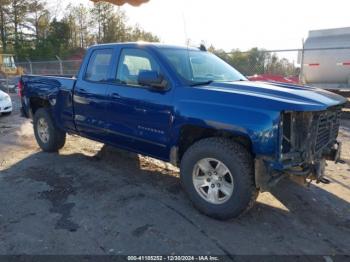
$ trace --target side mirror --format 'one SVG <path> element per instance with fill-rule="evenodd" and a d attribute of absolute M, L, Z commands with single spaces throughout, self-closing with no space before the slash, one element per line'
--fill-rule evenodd
<path fill-rule="evenodd" d="M 140 71 L 138 77 L 138 83 L 143 86 L 149 86 L 159 88 L 164 88 L 167 86 L 167 82 L 157 71 L 143 70 L 144 71 Z"/>

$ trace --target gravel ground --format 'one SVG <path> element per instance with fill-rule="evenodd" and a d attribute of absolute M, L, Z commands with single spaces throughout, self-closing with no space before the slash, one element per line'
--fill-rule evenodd
<path fill-rule="evenodd" d="M 301 187 L 287 180 L 283 181 L 270 193 L 260 194 L 256 204 L 250 212 L 238 219 L 224 222 L 214 220 L 198 213 L 191 205 L 180 186 L 178 170 L 169 164 L 150 158 L 114 149 L 92 141 L 75 136 L 69 136 L 65 147 L 57 154 L 42 153 L 34 140 L 31 122 L 18 116 L 18 103 L 16 111 L 10 116 L 0 116 L 0 254 L 150 254 L 216 254 L 350 254 L 350 120 L 343 121 L 339 138 L 344 142 L 343 158 L 345 162 L 341 164 L 327 163 L 327 177 L 333 182 L 329 185 L 311 184 L 309 188 Z"/>

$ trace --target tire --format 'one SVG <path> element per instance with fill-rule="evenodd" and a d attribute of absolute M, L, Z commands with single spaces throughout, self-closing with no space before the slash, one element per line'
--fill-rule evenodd
<path fill-rule="evenodd" d="M 46 152 L 56 152 L 64 146 L 66 138 L 66 133 L 62 131 L 55 127 L 51 116 L 49 112 L 49 109 L 45 108 L 40 108 L 35 112 L 34 119 L 34 132 L 36 140 L 41 149 Z"/>
<path fill-rule="evenodd" d="M 258 190 L 255 185 L 254 172 L 254 165 L 252 157 L 245 147 L 228 139 L 222 138 L 207 138 L 197 142 L 186 151 L 182 159 L 180 168 L 182 185 L 193 204 L 199 211 L 213 218 L 223 220 L 234 218 L 248 210 L 252 207 L 258 195 Z M 205 186 L 198 186 L 198 182 L 209 185 Z M 213 172 L 204 172 L 205 169 L 209 169 Z"/>
<path fill-rule="evenodd" d="M 11 115 L 12 111 L 8 112 L 1 113 L 5 116 Z"/>

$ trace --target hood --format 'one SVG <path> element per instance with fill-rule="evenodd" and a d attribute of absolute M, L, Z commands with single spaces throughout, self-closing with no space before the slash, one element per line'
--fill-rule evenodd
<path fill-rule="evenodd" d="M 328 91 L 313 87 L 281 83 L 251 82 L 253 81 L 241 81 L 239 82 L 216 82 L 204 87 L 200 87 L 214 92 L 223 93 L 228 95 L 232 94 L 235 97 L 238 104 L 247 105 L 247 103 L 252 107 L 251 103 L 254 103 L 256 107 L 264 107 L 272 109 L 298 111 L 321 111 L 333 106 L 345 104 L 348 100 L 341 96 Z"/>
<path fill-rule="evenodd" d="M 10 96 L 4 92 L 0 90 L 0 98 L 4 98 Z"/>

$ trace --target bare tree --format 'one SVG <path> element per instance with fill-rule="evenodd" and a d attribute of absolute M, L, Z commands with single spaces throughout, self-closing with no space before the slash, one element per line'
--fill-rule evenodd
<path fill-rule="evenodd" d="M 36 0 L 32 0 L 29 5 L 28 8 L 29 16 L 27 20 L 29 23 L 31 28 L 30 28 L 34 33 L 35 41 L 37 42 L 41 39 L 46 38 L 49 27 L 50 17 L 49 12 L 45 7 L 46 3 L 44 1 Z"/>
<path fill-rule="evenodd" d="M 7 51 L 8 38 L 7 34 L 8 32 L 8 27 L 7 22 L 9 18 L 9 0 L 0 0 L 0 37 L 1 41 L 2 49 L 4 53 Z"/>

